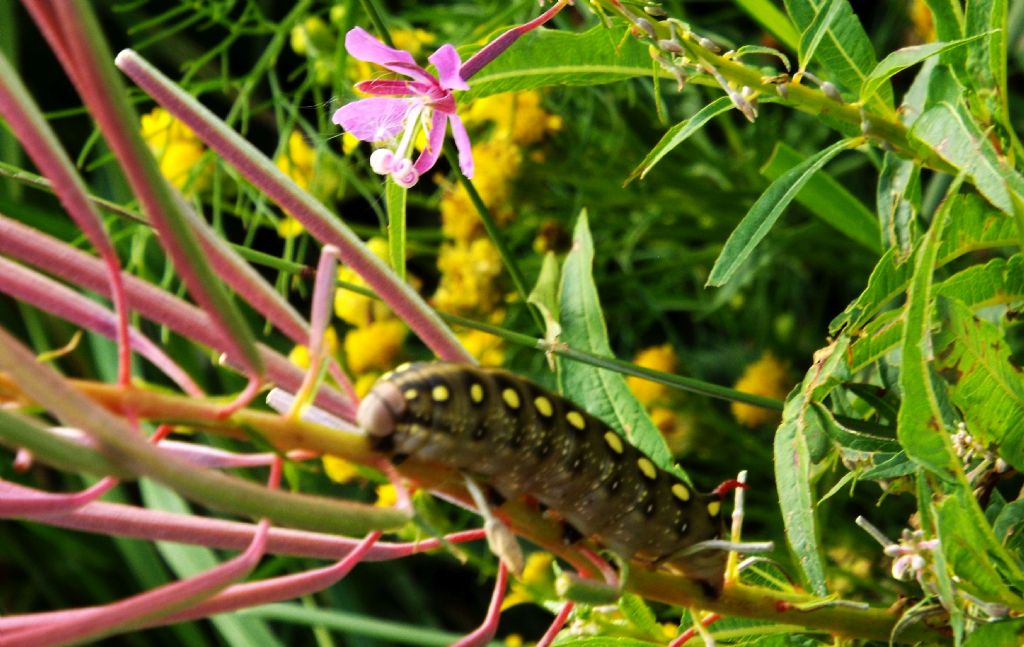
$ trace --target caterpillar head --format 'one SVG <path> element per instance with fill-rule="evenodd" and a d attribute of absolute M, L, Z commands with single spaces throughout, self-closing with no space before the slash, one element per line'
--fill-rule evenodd
<path fill-rule="evenodd" d="M 407 406 L 406 401 L 398 387 L 394 383 L 381 379 L 361 401 L 356 414 L 356 421 L 360 429 L 369 436 L 378 437 L 388 436 L 394 431 L 396 419 L 404 413 Z"/>

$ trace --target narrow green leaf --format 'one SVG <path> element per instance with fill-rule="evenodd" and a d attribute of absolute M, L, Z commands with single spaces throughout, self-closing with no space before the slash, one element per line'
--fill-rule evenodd
<path fill-rule="evenodd" d="M 936 286 L 936 294 L 957 300 L 973 311 L 987 306 L 1012 303 L 1024 299 L 1024 257 L 1019 253 L 1007 259 L 996 258 L 983 265 L 970 266 L 944 280 Z"/>
<path fill-rule="evenodd" d="M 625 619 L 641 631 L 652 637 L 660 638 L 662 634 L 662 629 L 654 613 L 644 600 L 636 594 L 625 593 L 619 598 L 618 606 Z"/>
<path fill-rule="evenodd" d="M 796 196 L 796 200 L 813 214 L 826 223 L 876 254 L 881 254 L 879 225 L 877 220 L 868 208 L 827 173 L 819 173 L 812 176 Z M 768 160 L 759 171 L 773 181 L 806 159 L 799 152 L 784 143 L 779 142 Z"/>
<path fill-rule="evenodd" d="M 1007 0 L 972 0 L 966 4 L 965 23 L 964 30 L 966 34 L 975 34 L 986 39 L 972 45 L 967 51 L 966 69 L 973 88 L 980 90 L 986 90 L 1005 97 L 1007 77 Z"/>
<path fill-rule="evenodd" d="M 824 68 L 828 79 L 837 85 L 847 100 L 852 101 L 870 71 L 878 62 L 870 39 L 847 1 L 839 0 L 838 11 L 816 49 L 816 62 Z M 785 0 L 785 6 L 797 29 L 806 35 L 817 17 L 825 18 L 820 11 L 827 11 L 828 5 L 822 0 Z M 893 94 L 889 83 L 885 82 L 872 102 L 872 107 L 879 107 L 887 112 L 892 110 Z"/>
<path fill-rule="evenodd" d="M 1005 213 L 1014 216 L 1014 204 L 1011 193 L 1024 197 L 1024 179 L 1000 157 L 975 121 L 961 104 L 955 105 L 944 101 L 927 110 L 915 123 L 911 131 L 912 138 L 927 146 L 935 153 L 959 170 L 965 172 L 979 191 L 995 206 Z"/>
<path fill-rule="evenodd" d="M 802 578 L 813 593 L 822 596 L 827 593 L 823 553 L 819 540 L 812 475 L 812 448 L 827 436 L 821 418 L 815 406 L 848 375 L 846 368 L 846 354 L 850 340 L 843 336 L 832 345 L 816 353 L 814 362 L 800 386 L 793 391 L 787 400 L 782 419 L 774 440 L 774 456 L 776 484 L 788 542 L 801 570 Z"/>
<path fill-rule="evenodd" d="M 817 7 L 815 18 L 807 27 L 801 35 L 799 50 L 799 56 L 800 62 L 797 74 L 803 74 L 813 58 L 820 43 L 827 33 L 840 10 L 843 0 L 826 0 Z"/>
<path fill-rule="evenodd" d="M 882 170 L 879 175 L 876 192 L 876 209 L 884 248 L 896 247 L 899 255 L 905 257 L 910 254 L 915 238 L 915 221 L 920 208 L 920 167 L 912 161 L 888 152 L 884 154 Z"/>
<path fill-rule="evenodd" d="M 940 332 L 934 338 L 939 372 L 950 386 L 950 398 L 962 413 L 968 429 L 975 439 L 985 446 L 995 445 L 998 454 L 1019 471 L 1024 469 L 1024 434 L 1020 433 L 1019 425 L 1024 418 L 1024 382 L 1020 368 L 1011 362 L 1011 351 L 996 325 L 975 318 L 967 306 L 956 301 L 939 298 L 938 303 L 939 315 L 944 324 Z M 1018 280 L 1024 284 L 1024 276 L 1020 276 L 1020 270 L 1024 267 L 1018 254 L 1015 265 L 1018 271 Z"/>
<path fill-rule="evenodd" d="M 605 421 L 651 458 L 658 467 L 682 474 L 674 465 L 671 453 L 663 437 L 647 415 L 643 407 L 629 389 L 624 378 L 621 374 L 561 358 L 559 376 L 564 392 L 591 413 Z M 603 357 L 614 357 L 608 339 L 608 334 L 592 272 L 594 250 L 585 210 L 580 215 L 575 229 L 573 247 L 563 264 L 559 298 L 559 312 L 562 329 L 562 341 L 572 348 L 586 351 Z"/>
<path fill-rule="evenodd" d="M 626 185 L 638 177 L 643 179 L 652 168 L 667 154 L 697 132 L 709 121 L 716 116 L 734 108 L 733 104 L 729 96 L 723 96 L 705 106 L 691 117 L 679 122 L 667 131 L 653 148 L 647 154 L 638 166 L 632 170 L 625 180 Z"/>
<path fill-rule="evenodd" d="M 583 33 L 575 33 L 559 30 L 538 29 L 522 37 L 509 49 L 470 79 L 470 89 L 458 97 L 463 102 L 503 92 L 521 91 L 551 86 L 583 86 L 609 83 L 636 77 L 647 77 L 651 75 L 651 60 L 645 45 L 633 38 L 621 39 L 621 34 L 599 25 Z M 461 52 L 465 61 L 467 52 Z"/>
<path fill-rule="evenodd" d="M 906 310 L 906 322 L 903 328 L 900 383 L 903 393 L 897 424 L 897 435 L 900 443 L 911 458 L 946 479 L 954 478 L 960 471 L 960 464 L 954 453 L 933 388 L 930 366 L 931 358 L 930 324 L 931 320 L 933 273 L 936 263 L 943 227 L 949 212 L 944 209 L 937 214 L 916 255 L 912 279 L 908 291 Z"/>
<path fill-rule="evenodd" d="M 1017 611 L 1024 609 L 1024 600 L 1010 588 L 1010 584 L 1019 591 L 1024 583 L 1024 574 L 1014 558 L 1008 554 L 997 540 L 979 507 L 969 487 L 964 483 L 951 495 L 946 497 L 935 506 L 935 515 L 942 551 L 954 573 L 959 576 L 959 587 L 983 600 L 1006 605 Z"/>
<path fill-rule="evenodd" d="M 978 625 L 964 643 L 962 647 L 987 647 L 1001 645 L 1020 645 L 1024 640 L 1024 619 L 1006 619 L 990 623 Z"/>
<path fill-rule="evenodd" d="M 771 184 L 749 210 L 726 242 L 711 271 L 706 285 L 718 287 L 726 283 L 748 257 L 757 245 L 767 234 L 789 204 L 813 175 L 839 153 L 859 143 L 861 138 L 847 138 L 838 142 L 808 158 L 785 173 Z"/>
<path fill-rule="evenodd" d="M 545 324 L 544 339 L 550 345 L 555 344 L 559 339 L 562 330 L 559 321 L 559 266 L 554 253 L 549 251 L 545 256 L 539 276 L 535 285 L 528 297 L 527 301 L 537 307 Z"/>
<path fill-rule="evenodd" d="M 406 274 L 406 220 L 407 190 L 399 185 L 389 176 L 386 181 L 385 192 L 386 209 L 388 217 L 388 231 L 390 264 L 400 281 L 404 281 Z"/>
<path fill-rule="evenodd" d="M 752 18 L 773 35 L 790 50 L 796 51 L 799 47 L 800 36 L 787 16 L 776 7 L 774 3 L 769 0 L 735 0 L 736 4 Z"/>
<path fill-rule="evenodd" d="M 898 72 L 939 54 L 961 47 L 971 42 L 987 36 L 984 32 L 970 37 L 948 42 L 936 42 L 902 48 L 891 53 L 874 67 L 865 79 L 860 89 L 860 101 L 865 103 L 870 100 L 884 83 Z"/>

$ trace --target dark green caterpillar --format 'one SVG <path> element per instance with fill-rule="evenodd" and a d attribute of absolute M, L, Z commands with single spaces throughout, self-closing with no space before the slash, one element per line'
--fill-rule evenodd
<path fill-rule="evenodd" d="M 529 495 L 556 512 L 582 536 L 592 536 L 620 556 L 651 565 L 663 565 L 720 589 L 726 553 L 718 549 L 687 554 L 687 547 L 721 536 L 720 495 L 697 493 L 675 476 L 655 466 L 651 460 L 604 423 L 571 402 L 509 372 L 440 362 L 404 365 L 381 378 L 361 403 L 356 420 L 369 436 L 374 449 L 400 457 L 410 456 L 456 468 L 486 481 L 506 499 Z"/>

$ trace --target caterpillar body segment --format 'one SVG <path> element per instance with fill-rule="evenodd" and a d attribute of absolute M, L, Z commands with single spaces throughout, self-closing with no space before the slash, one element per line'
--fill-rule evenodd
<path fill-rule="evenodd" d="M 722 531 L 719 495 L 697 493 L 677 477 L 663 470 L 603 422 L 567 400 L 507 371 L 440 362 L 404 365 L 382 377 L 360 405 L 356 421 L 367 434 L 374 449 L 400 457 L 410 456 L 458 469 L 485 481 L 508 500 L 527 494 L 557 513 L 571 526 L 625 558 L 652 565 L 662 565 L 721 590 L 726 553 L 715 550 L 687 554 L 687 549 L 702 541 L 718 538 Z"/>

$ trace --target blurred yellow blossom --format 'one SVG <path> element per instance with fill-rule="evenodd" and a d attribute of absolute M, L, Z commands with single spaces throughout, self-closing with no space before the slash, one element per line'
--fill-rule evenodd
<path fill-rule="evenodd" d="M 694 437 L 694 425 L 692 415 L 688 414 L 680 414 L 672 410 L 662 407 L 655 407 L 650 410 L 650 417 L 665 439 L 673 455 L 680 455 L 689 451 L 693 445 Z"/>
<path fill-rule="evenodd" d="M 489 313 L 502 301 L 503 295 L 496 281 L 502 269 L 501 257 L 493 244 L 487 238 L 480 238 L 468 243 L 460 241 L 443 244 L 437 262 L 441 275 L 440 283 L 433 297 L 434 304 L 439 310 L 455 314 L 480 313 Z"/>
<path fill-rule="evenodd" d="M 320 18 L 316 16 L 306 18 L 297 25 L 293 27 L 289 35 L 291 48 L 297 55 L 315 58 L 330 53 L 334 47 L 335 41 L 333 33 L 329 26 Z"/>
<path fill-rule="evenodd" d="M 342 152 L 346 155 L 348 155 L 358 148 L 360 140 L 350 133 L 350 132 L 345 131 L 342 136 Z"/>
<path fill-rule="evenodd" d="M 372 322 L 393 317 L 390 310 L 383 302 L 344 288 L 339 288 L 335 293 L 334 306 L 335 314 L 344 321 L 356 327 L 366 326 Z M 366 243 L 371 252 L 383 260 L 387 261 L 389 252 L 388 243 L 384 238 L 375 237 L 370 239 Z M 346 265 L 338 269 L 338 279 L 343 282 L 366 288 L 365 283 L 357 273 Z"/>
<path fill-rule="evenodd" d="M 389 483 L 377 486 L 376 491 L 377 501 L 373 504 L 378 507 L 392 507 L 396 504 L 398 499 L 396 489 L 394 485 Z"/>
<path fill-rule="evenodd" d="M 291 363 L 303 369 L 308 369 L 310 364 L 309 349 L 303 345 L 296 345 L 289 353 L 288 358 Z M 325 351 L 327 356 L 336 356 L 339 346 L 337 333 L 333 328 L 329 327 L 325 330 L 324 337 L 324 343 Z"/>
<path fill-rule="evenodd" d="M 504 640 L 504 645 L 507 647 L 523 647 L 524 643 L 522 636 L 515 633 L 513 633 L 506 636 Z"/>
<path fill-rule="evenodd" d="M 298 130 L 290 132 L 286 146 L 275 158 L 275 166 L 295 182 L 299 187 L 322 199 L 336 192 L 340 181 L 331 159 L 325 156 L 318 160 L 318 153 L 306 140 Z M 301 228 L 297 221 L 292 221 Z"/>
<path fill-rule="evenodd" d="M 522 603 L 536 602 L 555 597 L 555 575 L 553 569 L 554 558 L 549 552 L 535 551 L 528 556 L 521 577 L 512 583 L 509 593 L 502 605 L 503 610 Z"/>
<path fill-rule="evenodd" d="M 518 147 L 506 141 L 489 141 L 475 145 L 473 151 L 475 165 L 474 186 L 498 224 L 502 225 L 512 220 L 514 213 L 508 204 L 512 183 L 519 174 L 522 162 L 522 153 Z M 445 187 L 440 206 L 443 232 L 445 236 L 466 242 L 484 234 L 483 225 L 468 195 L 461 184 L 454 183 Z"/>
<path fill-rule="evenodd" d="M 788 375 L 787 367 L 774 356 L 770 351 L 766 351 L 758 360 L 747 366 L 733 388 L 746 393 L 784 400 L 793 384 Z M 779 412 L 738 402 L 732 402 L 731 411 L 735 419 L 742 425 L 752 428 L 779 419 Z"/>
<path fill-rule="evenodd" d="M 507 139 L 521 146 L 528 146 L 541 140 L 549 133 L 560 130 L 563 124 L 560 116 L 550 114 L 541 107 L 541 94 L 534 90 L 520 92 L 496 94 L 474 101 L 465 113 L 467 123 L 472 124 L 490 120 L 496 126 L 491 140 Z"/>
<path fill-rule="evenodd" d="M 482 366 L 497 367 L 502 365 L 504 357 L 503 343 L 501 338 L 486 332 L 474 329 L 468 329 L 457 334 L 459 340 L 469 353 L 478 360 Z"/>
<path fill-rule="evenodd" d="M 669 344 L 642 349 L 634 358 L 633 363 L 645 368 L 674 374 L 678 369 L 678 361 L 674 348 Z M 628 386 L 640 402 L 646 406 L 658 400 L 664 399 L 669 394 L 669 387 L 649 380 L 629 375 L 627 379 Z"/>
<path fill-rule="evenodd" d="M 350 482 L 359 476 L 357 468 L 350 462 L 340 457 L 325 455 L 322 459 L 325 474 L 333 481 L 344 484 Z"/>
<path fill-rule="evenodd" d="M 278 221 L 277 230 L 279 236 L 286 239 L 296 237 L 305 231 L 303 225 L 297 220 L 291 216 L 287 216 Z"/>
<path fill-rule="evenodd" d="M 175 187 L 181 190 L 187 187 L 192 191 L 197 192 L 206 188 L 209 184 L 212 172 L 212 165 L 207 164 L 197 175 L 196 170 L 206 149 L 194 132 L 159 106 L 140 118 L 141 134 L 148 147 L 158 161 L 161 174 Z"/>
<path fill-rule="evenodd" d="M 375 384 L 380 375 L 375 372 L 370 372 L 358 376 L 355 381 L 353 387 L 357 396 L 361 398 L 367 394 Z"/>
<path fill-rule="evenodd" d="M 365 326 L 351 329 L 345 334 L 344 347 L 347 365 L 351 373 L 358 375 L 374 369 L 383 370 L 393 365 L 400 351 L 408 330 L 404 323 L 396 318 L 372 322 Z"/>

